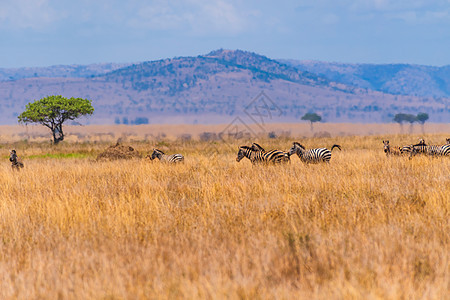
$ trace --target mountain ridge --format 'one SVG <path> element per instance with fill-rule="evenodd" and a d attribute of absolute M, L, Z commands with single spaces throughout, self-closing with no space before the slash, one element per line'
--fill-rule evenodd
<path fill-rule="evenodd" d="M 430 114 L 430 122 L 447 122 L 450 117 L 450 102 L 448 98 L 393 94 L 389 94 L 366 87 L 370 82 L 359 76 L 348 72 L 335 80 L 326 72 L 322 74 L 315 69 L 292 65 L 293 61 L 288 62 L 273 59 L 248 51 L 218 49 L 204 55 L 174 58 L 130 64 L 109 64 L 67 68 L 67 73 L 63 72 L 64 66 L 52 71 L 60 77 L 31 77 L 0 81 L 0 118 L 5 125 L 17 122 L 17 117 L 28 102 L 53 94 L 60 94 L 67 97 L 81 97 L 91 99 L 96 110 L 89 123 L 121 123 L 143 117 L 148 118 L 150 123 L 166 122 L 208 123 L 227 122 L 234 117 L 246 115 L 245 107 L 258 95 L 263 91 L 280 111 L 280 118 L 271 120 L 275 122 L 287 121 L 292 122 L 299 121 L 304 113 L 314 111 L 322 115 L 324 120 L 335 122 L 390 122 L 395 113 L 413 113 L 424 112 Z M 337 66 L 337 74 L 343 73 L 342 66 Z M 361 84 L 347 84 L 346 80 L 351 82 L 359 80 Z M 328 70 L 327 66 L 320 64 L 321 69 Z M 73 77 L 61 77 L 69 74 Z"/>

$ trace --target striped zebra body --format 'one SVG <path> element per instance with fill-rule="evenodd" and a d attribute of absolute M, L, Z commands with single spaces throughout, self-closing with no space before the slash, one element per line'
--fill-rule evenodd
<path fill-rule="evenodd" d="M 415 153 L 420 153 L 432 156 L 450 156 L 450 138 L 445 141 L 448 142 L 444 145 L 426 145 L 425 141 L 422 138 L 419 143 L 420 144 L 412 145 L 413 148 Z"/>
<path fill-rule="evenodd" d="M 273 163 L 273 164 L 277 163 L 290 162 L 290 158 L 288 154 L 284 151 L 278 150 L 263 151 L 263 148 L 259 149 L 254 144 L 252 147 L 244 146 L 239 147 L 238 154 L 236 159 L 237 163 L 245 157 L 249 159 L 253 164 L 264 163 Z"/>
<path fill-rule="evenodd" d="M 21 161 L 19 157 L 17 156 L 16 151 L 17 150 L 11 150 L 10 153 L 10 157 L 9 159 L 12 164 L 12 169 L 15 170 L 19 170 L 19 169 L 24 167 L 24 165 Z"/>
<path fill-rule="evenodd" d="M 447 145 L 443 145 L 439 146 L 437 145 L 419 146 L 421 147 L 414 146 L 414 149 L 415 147 L 417 153 L 421 153 L 432 156 L 450 156 L 450 144 L 445 144 Z"/>
<path fill-rule="evenodd" d="M 305 163 L 315 163 L 326 162 L 328 163 L 331 159 L 331 152 L 335 147 L 341 150 L 340 145 L 333 145 L 330 150 L 326 148 L 319 148 L 307 150 L 306 151 L 305 147 L 297 142 L 294 142 L 293 145 L 289 151 L 289 155 L 297 154 L 301 161 Z"/>
<path fill-rule="evenodd" d="M 153 160 L 157 158 L 162 162 L 171 163 L 175 163 L 184 162 L 184 158 L 183 155 L 179 154 L 166 155 L 165 153 L 160 150 L 156 149 L 153 149 L 153 152 L 151 156 L 149 154 L 147 157 L 148 159 Z"/>

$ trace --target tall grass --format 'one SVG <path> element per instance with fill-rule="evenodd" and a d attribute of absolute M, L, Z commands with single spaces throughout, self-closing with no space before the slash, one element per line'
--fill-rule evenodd
<path fill-rule="evenodd" d="M 38 144 L 23 145 L 25 169 L 15 173 L 6 160 L 0 166 L 0 298 L 58 298 L 79 299 L 102 298 L 209 298 L 346 299 L 350 298 L 373 299 L 446 299 L 450 285 L 449 260 L 450 159 L 446 158 L 385 158 L 381 139 L 390 138 L 391 142 L 415 139 L 408 136 L 372 136 L 311 139 L 301 140 L 308 147 L 342 145 L 343 151 L 334 151 L 330 165 L 303 165 L 297 157 L 291 157 L 291 164 L 283 166 L 252 166 L 248 160 L 235 161 L 238 146 L 221 143 L 192 142 L 186 143 L 168 142 L 163 145 L 169 152 L 185 154 L 186 162 L 175 166 L 141 160 L 96 162 L 92 159 L 107 145 L 63 144 L 50 150 Z M 273 139 L 258 141 L 267 148 L 289 149 L 293 140 Z M 133 146 L 141 152 L 150 151 L 153 145 L 142 143 Z M 429 135 L 428 139 L 445 140 L 445 135 Z M 212 157 L 202 149 L 217 149 Z M 85 153 L 84 157 L 66 153 Z"/>

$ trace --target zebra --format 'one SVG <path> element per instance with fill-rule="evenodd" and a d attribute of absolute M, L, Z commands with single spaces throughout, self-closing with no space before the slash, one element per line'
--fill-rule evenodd
<path fill-rule="evenodd" d="M 341 146 L 336 144 L 333 145 L 330 150 L 326 148 L 318 148 L 314 149 L 306 150 L 304 146 L 297 142 L 294 142 L 292 146 L 289 151 L 289 155 L 297 154 L 301 161 L 305 163 L 310 163 L 329 162 L 331 158 L 331 152 L 335 147 L 341 150 Z"/>
<path fill-rule="evenodd" d="M 21 159 L 17 156 L 16 151 L 14 149 L 10 151 L 10 157 L 9 159 L 12 164 L 12 169 L 15 170 L 19 170 L 19 169 L 24 167 L 24 165 L 21 161 Z"/>
<path fill-rule="evenodd" d="M 419 153 L 420 153 L 432 156 L 450 156 L 450 146 L 449 139 L 447 139 L 447 143 L 443 145 L 427 145 L 423 139 L 420 139 L 420 140 L 419 144 L 413 145 L 412 146 L 414 150 L 414 154 Z"/>
<path fill-rule="evenodd" d="M 446 140 L 446 144 L 450 144 L 450 138 L 447 138 Z"/>
<path fill-rule="evenodd" d="M 157 149 L 153 149 L 153 153 L 151 155 L 147 155 L 146 158 L 150 160 L 155 160 L 153 159 L 158 158 L 160 161 L 170 163 L 177 163 L 184 162 L 184 158 L 183 155 L 179 154 L 166 155 L 163 151 Z"/>
<path fill-rule="evenodd" d="M 397 146 L 395 146 L 391 147 L 389 140 L 383 140 L 384 147 L 384 151 L 386 154 L 386 156 L 395 155 L 395 156 L 399 156 L 404 154 L 411 153 L 413 148 L 413 145 Z"/>
<path fill-rule="evenodd" d="M 247 146 L 240 146 L 238 152 L 237 156 L 236 161 L 239 162 L 245 157 L 249 159 L 252 164 L 263 163 L 283 163 L 290 162 L 290 158 L 289 154 L 283 151 L 274 149 L 266 152 L 259 144 L 253 143 L 251 147 Z"/>
<path fill-rule="evenodd" d="M 401 151 L 404 149 L 404 151 L 409 150 L 409 146 L 399 147 L 391 147 L 389 141 L 390 140 L 383 140 L 384 147 L 384 151 L 386 154 L 386 156 L 394 155 L 398 156 L 403 154 L 405 152 Z"/>

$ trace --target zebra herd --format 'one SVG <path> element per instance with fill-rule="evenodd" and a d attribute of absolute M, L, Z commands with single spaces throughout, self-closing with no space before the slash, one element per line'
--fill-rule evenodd
<path fill-rule="evenodd" d="M 253 143 L 252 146 L 240 146 L 238 152 L 236 160 L 237 162 L 241 161 L 244 157 L 248 158 L 252 164 L 263 163 L 274 163 L 272 164 L 290 162 L 290 155 L 297 154 L 301 161 L 305 163 L 310 163 L 329 162 L 331 158 L 331 152 L 335 147 L 341 150 L 340 146 L 335 144 L 331 147 L 331 151 L 325 148 L 319 148 L 306 150 L 304 146 L 297 142 L 294 142 L 293 145 L 288 152 L 276 149 L 267 151 L 257 143 Z"/>
<path fill-rule="evenodd" d="M 420 143 L 401 146 L 391 146 L 388 140 L 383 140 L 384 147 L 384 151 L 388 157 L 392 155 L 395 156 L 409 155 L 410 158 L 415 155 L 420 154 L 424 154 L 430 156 L 450 156 L 450 138 L 446 138 L 446 144 L 442 145 L 427 145 L 424 139 L 420 139 L 419 142 Z"/>
<path fill-rule="evenodd" d="M 251 164 L 268 163 L 276 164 L 290 162 L 290 157 L 295 153 L 303 163 L 311 163 L 330 162 L 331 158 L 331 153 L 334 148 L 341 150 L 341 146 L 336 144 L 333 145 L 330 150 L 326 148 L 318 148 L 306 150 L 304 146 L 297 142 L 293 142 L 292 147 L 286 152 L 281 150 L 275 149 L 268 151 L 258 144 L 253 142 L 251 146 L 240 146 L 237 154 L 236 161 L 240 162 L 244 157 L 250 160 Z M 391 146 L 389 140 L 383 140 L 384 150 L 387 156 L 395 156 L 410 155 L 410 159 L 413 155 L 424 154 L 430 156 L 450 156 L 450 138 L 447 138 L 445 145 L 427 145 L 424 139 L 420 139 L 419 143 L 402 146 Z M 157 159 L 162 162 L 173 164 L 177 163 L 184 162 L 184 156 L 180 154 L 167 155 L 162 151 L 154 148 L 152 154 L 145 157 L 151 161 Z M 19 170 L 25 166 L 17 154 L 16 150 L 11 150 L 9 159 L 12 165 L 12 170 Z"/>

